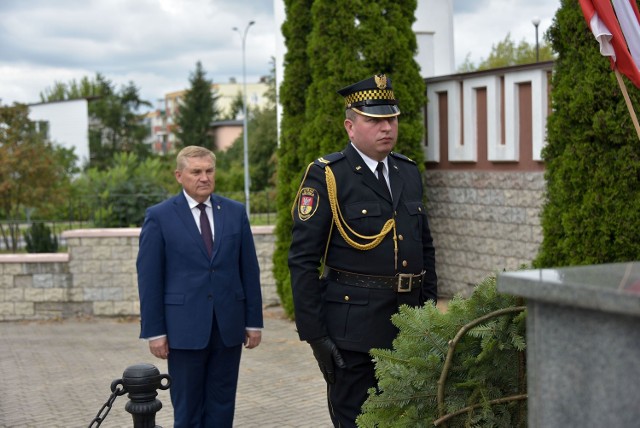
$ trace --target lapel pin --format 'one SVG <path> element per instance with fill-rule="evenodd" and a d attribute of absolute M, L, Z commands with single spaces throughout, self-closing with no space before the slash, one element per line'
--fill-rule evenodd
<path fill-rule="evenodd" d="M 220 205 L 217 205 L 217 209 L 220 210 L 221 209 Z"/>
<path fill-rule="evenodd" d="M 355 169 L 358 171 L 361 169 L 361 166 L 358 165 L 358 167 L 357 165 Z"/>

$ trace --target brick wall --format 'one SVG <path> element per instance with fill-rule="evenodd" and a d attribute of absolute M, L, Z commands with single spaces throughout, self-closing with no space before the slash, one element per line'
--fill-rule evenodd
<path fill-rule="evenodd" d="M 69 231 L 62 233 L 69 249 L 67 254 L 14 254 L 0 255 L 0 320 L 26 320 L 62 318 L 85 314 L 99 316 L 139 316 L 139 305 L 135 262 L 138 251 L 139 228 L 124 229 L 93 229 Z M 264 305 L 279 304 L 272 272 L 272 256 L 275 239 L 272 226 L 252 227 L 261 271 L 261 281 Z"/>
<path fill-rule="evenodd" d="M 542 240 L 542 233 L 539 217 L 544 196 L 544 172 L 506 172 L 458 171 L 426 171 L 427 208 L 436 251 L 436 268 L 439 278 L 439 294 L 445 298 L 459 293 L 468 297 L 475 285 L 488 275 L 497 271 L 518 269 L 522 264 L 530 265 L 536 256 Z"/>

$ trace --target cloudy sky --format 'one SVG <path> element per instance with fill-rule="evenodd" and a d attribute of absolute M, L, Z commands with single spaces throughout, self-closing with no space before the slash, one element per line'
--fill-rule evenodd
<path fill-rule="evenodd" d="M 227 82 L 233 77 L 242 80 L 242 39 L 240 33 L 232 30 L 235 26 L 243 33 L 249 21 L 255 20 L 246 37 L 247 81 L 251 82 L 269 73 L 271 56 L 275 56 L 275 33 L 276 29 L 272 0 L 0 0 L 0 104 L 6 105 L 16 102 L 38 102 L 40 93 L 57 81 L 66 83 L 87 76 L 94 77 L 97 71 L 118 85 L 133 81 L 139 88 L 143 98 L 155 104 L 165 93 L 184 89 L 189 86 L 188 78 L 199 59 L 209 78 L 216 82 Z M 505 38 L 508 32 L 516 43 L 523 39 L 535 44 L 535 30 L 531 20 L 538 16 L 540 38 L 550 25 L 561 0 L 454 0 L 454 39 L 456 68 L 460 65 L 468 54 L 475 64 L 489 55 L 492 46 Z"/>

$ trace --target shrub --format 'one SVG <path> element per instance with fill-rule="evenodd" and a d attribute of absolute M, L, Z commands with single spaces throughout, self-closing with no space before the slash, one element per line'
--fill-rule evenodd
<path fill-rule="evenodd" d="M 26 231 L 24 236 L 26 243 L 26 248 L 29 253 L 55 253 L 58 249 L 58 241 L 56 236 L 52 234 L 50 228 L 43 223 L 36 223 L 34 222 L 30 228 Z"/>

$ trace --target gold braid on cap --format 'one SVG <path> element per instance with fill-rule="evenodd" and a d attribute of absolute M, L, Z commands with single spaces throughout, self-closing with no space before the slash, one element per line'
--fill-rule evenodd
<path fill-rule="evenodd" d="M 347 243 L 352 247 L 364 251 L 372 249 L 378 246 L 389 232 L 393 231 L 394 248 L 395 258 L 395 269 L 397 269 L 397 252 L 398 254 L 396 227 L 396 223 L 394 218 L 387 220 L 378 234 L 369 236 L 360 234 L 355 231 L 348 225 L 343 216 L 339 207 L 335 177 L 328 164 L 325 168 L 325 174 L 327 185 L 328 197 L 335 224 L 340 234 Z M 366 244 L 361 244 L 350 237 L 344 227 L 352 234 L 361 239 L 372 241 Z"/>
<path fill-rule="evenodd" d="M 345 105 L 349 106 L 350 105 L 359 102 L 370 100 L 395 100 L 394 94 L 392 90 L 384 89 L 383 90 L 377 89 L 368 89 L 361 91 L 355 92 L 346 96 L 345 99 Z"/>

